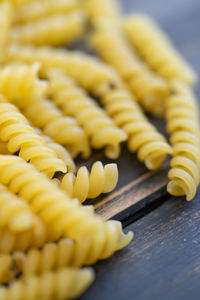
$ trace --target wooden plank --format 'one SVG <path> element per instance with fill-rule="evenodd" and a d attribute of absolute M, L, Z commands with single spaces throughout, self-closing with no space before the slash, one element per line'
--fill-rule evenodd
<path fill-rule="evenodd" d="M 155 299 L 164 300 L 199 300 L 200 288 L 199 282 L 200 278 L 200 200 L 200 190 L 193 202 L 188 203 L 182 198 L 172 198 L 142 218 L 126 228 L 126 231 L 133 230 L 135 234 L 135 238 L 127 248 L 115 254 L 112 258 L 98 263 L 95 268 L 97 273 L 96 280 L 87 292 L 79 300 L 108 300 L 112 299 L 119 300 L 128 300 L 132 299 L 141 300 L 151 300 Z"/>

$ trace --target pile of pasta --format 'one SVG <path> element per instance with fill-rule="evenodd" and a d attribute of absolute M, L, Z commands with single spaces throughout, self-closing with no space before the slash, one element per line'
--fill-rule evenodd
<path fill-rule="evenodd" d="M 104 166 L 100 160 L 94 163 L 90 172 L 84 164 L 77 171 L 75 161 L 78 156 L 85 160 L 90 157 L 93 149 L 103 149 L 105 156 L 111 160 L 119 158 L 121 143 L 126 143 L 129 151 L 137 154 L 138 160 L 146 165 L 147 169 L 156 171 L 161 168 L 167 156 L 172 154 L 167 189 L 171 195 L 186 196 L 187 200 L 194 198 L 199 183 L 200 159 L 200 139 L 196 98 L 193 89 L 197 76 L 192 68 L 176 50 L 167 36 L 152 19 L 144 15 L 135 14 L 128 16 L 123 16 L 115 0 L 12 0 L 0 1 L 0 284 L 0 299 L 6 300 L 35 299 L 69 299 L 78 297 L 90 284 L 94 278 L 94 272 L 89 266 L 99 260 L 108 258 L 116 251 L 128 245 L 133 236 L 132 232 L 123 233 L 121 223 L 113 220 L 105 220 L 96 214 L 93 205 L 84 205 L 85 200 L 96 198 L 102 193 L 109 193 L 116 187 L 118 179 L 118 169 L 116 164 L 112 162 Z M 152 115 L 165 118 L 170 139 L 170 143 L 150 122 L 145 112 Z M 96 55 L 87 54 L 79 50 L 70 50 L 69 44 L 81 39 Z"/>

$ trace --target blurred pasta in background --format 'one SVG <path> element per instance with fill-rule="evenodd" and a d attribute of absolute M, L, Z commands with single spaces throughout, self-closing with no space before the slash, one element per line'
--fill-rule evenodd
<path fill-rule="evenodd" d="M 67 299 L 75 298 L 85 291 L 94 279 L 93 269 L 84 266 L 90 265 L 101 259 L 107 258 L 130 243 L 133 237 L 133 232 L 123 233 L 121 222 L 104 219 L 96 214 L 94 206 L 85 204 L 86 199 L 93 199 L 104 193 L 110 193 L 116 187 L 120 174 L 116 162 L 120 155 L 123 142 L 129 151 L 136 154 L 139 161 L 145 164 L 147 169 L 156 171 L 161 168 L 168 155 L 172 155 L 168 177 L 167 191 L 174 196 L 186 196 L 187 200 L 193 199 L 200 181 L 200 137 L 196 96 L 192 90 L 197 80 L 197 75 L 193 69 L 178 52 L 170 39 L 151 17 L 137 13 L 127 16 L 122 14 L 119 3 L 115 0 L 0 0 L 0 266 L 0 298 L 8 300 L 33 299 Z M 161 118 L 165 118 L 167 131 L 170 137 L 169 142 L 148 119 L 148 114 Z M 86 167 L 86 160 L 92 156 L 94 150 L 101 150 L 110 162 L 104 166 L 101 161 L 95 161 L 90 170 Z M 94 54 L 85 53 L 78 48 L 81 40 Z M 76 158 L 81 159 L 82 166 L 76 169 Z"/>

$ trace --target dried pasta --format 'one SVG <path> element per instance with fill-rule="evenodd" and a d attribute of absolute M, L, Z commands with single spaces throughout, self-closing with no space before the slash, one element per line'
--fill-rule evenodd
<path fill-rule="evenodd" d="M 120 143 L 126 140 L 126 135 L 121 129 L 117 128 L 111 118 L 109 118 L 101 108 L 95 103 L 93 99 L 88 96 L 87 95 L 84 90 L 77 86 L 74 81 L 70 78 L 66 76 L 58 70 L 51 70 L 51 72 L 48 72 L 48 77 L 50 80 L 50 84 L 48 88 L 50 96 L 51 96 L 55 104 L 67 115 L 75 117 L 79 125 L 83 127 L 83 128 L 90 140 L 92 146 L 97 149 L 105 147 L 105 155 L 110 158 L 117 158 L 120 153 Z"/>
<path fill-rule="evenodd" d="M 0 93 L 4 95 L 8 100 L 26 99 L 33 95 L 40 94 L 44 94 L 46 87 L 46 82 L 38 79 L 38 73 L 40 66 L 38 63 L 35 63 L 30 66 L 28 66 L 21 64 L 6 66 L 0 69 Z"/>
<path fill-rule="evenodd" d="M 153 20 L 149 17 L 145 15 L 139 15 L 135 14 L 125 18 L 123 25 L 125 31 L 130 41 L 150 66 L 162 76 L 169 80 L 179 80 L 191 85 L 193 85 L 196 81 L 197 76 L 195 72 L 192 68 L 176 50 L 169 39 L 169 38 Z"/>
<path fill-rule="evenodd" d="M 117 26 L 113 26 L 110 20 L 100 20 L 96 25 L 95 29 L 90 39 L 90 42 L 92 46 L 96 51 L 105 61 L 113 66 L 127 83 L 128 86 L 135 95 L 140 102 L 147 111 L 160 117 L 163 113 L 162 104 L 167 96 L 168 94 L 168 87 L 166 82 L 162 78 L 158 76 L 150 70 L 147 67 L 137 56 L 130 48 Z"/>
<path fill-rule="evenodd" d="M 172 90 L 173 94 L 169 97 L 166 103 L 166 112 L 167 130 L 170 135 L 170 139 L 173 150 L 173 157 L 170 164 L 171 166 L 168 176 L 170 180 L 167 187 L 169 193 L 175 196 L 181 196 L 186 195 L 187 200 L 192 200 L 196 194 L 196 190 L 200 181 L 200 142 L 199 133 L 198 112 L 196 100 L 195 96 L 190 89 L 180 82 L 176 82 L 172 84 Z"/>
<path fill-rule="evenodd" d="M 51 178 L 56 172 L 66 172 L 66 167 L 63 161 L 59 159 L 54 151 L 50 148 L 42 137 L 38 135 L 36 131 L 29 125 L 28 121 L 18 110 L 15 106 L 9 103 L 0 103 L 0 139 L 3 141 L 8 143 L 8 149 L 10 153 L 14 153 L 19 152 L 19 156 L 21 156 L 25 161 L 29 161 L 36 166 L 37 169 L 43 172 Z"/>
<path fill-rule="evenodd" d="M 26 202 L 13 194 L 7 189 L 7 187 L 2 184 L 0 184 L 0 228 L 3 229 L 7 228 L 8 229 L 13 232 L 20 232 L 28 230 L 34 227 L 35 223 L 35 217 Z"/>
<path fill-rule="evenodd" d="M 4 61 L 4 57 L 5 57 L 9 40 L 11 27 L 12 15 L 12 7 L 10 2 L 8 1 L 3 1 L 5 2 L 0 2 L 0 64 Z"/>
<path fill-rule="evenodd" d="M 91 269 L 87 268 L 81 270 L 73 268 L 64 268 L 66 269 L 61 269 L 56 272 L 49 272 L 45 273 L 40 276 L 33 276 L 29 278 L 21 278 L 14 281 L 10 283 L 8 287 L 0 287 L 0 299 L 5 300 L 16 300 L 20 299 L 35 300 L 40 299 L 51 300 L 55 298 L 59 300 L 70 299 L 78 297 L 91 283 L 94 279 L 94 273 Z"/>
<path fill-rule="evenodd" d="M 56 14 L 64 14 L 73 11 L 78 8 L 78 1 L 76 0 L 57 0 L 56 2 L 53 0 L 43 1 L 35 0 L 37 1 L 32 1 L 23 5 L 16 7 L 14 13 L 14 22 L 18 24 L 23 23 L 30 22 L 49 16 Z"/>
<path fill-rule="evenodd" d="M 82 203 L 88 198 L 94 198 L 98 197 L 102 193 L 107 193 L 112 191 L 116 187 L 118 180 L 118 170 L 116 164 L 108 164 L 104 166 L 99 160 L 98 162 L 94 163 L 91 170 L 90 174 L 85 166 L 81 167 L 78 171 L 76 176 L 72 173 L 67 173 L 63 178 L 61 182 L 61 188 L 67 192 L 71 197 L 76 198 Z"/>
<path fill-rule="evenodd" d="M 11 40 L 15 42 L 26 44 L 33 44 L 38 46 L 42 45 L 46 45 L 59 46 L 64 44 L 68 44 L 77 39 L 83 33 L 84 27 L 85 17 L 84 13 L 80 11 L 76 11 L 69 14 L 61 14 L 50 16 L 22 25 L 17 25 L 12 29 L 11 34 Z"/>

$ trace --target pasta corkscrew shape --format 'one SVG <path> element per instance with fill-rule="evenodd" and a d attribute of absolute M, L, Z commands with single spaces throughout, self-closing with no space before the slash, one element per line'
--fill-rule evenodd
<path fill-rule="evenodd" d="M 167 130 L 169 133 L 173 151 L 173 157 L 170 164 L 171 168 L 168 175 L 169 181 L 167 188 L 169 193 L 175 196 L 181 196 L 186 195 L 186 200 L 192 200 L 196 194 L 196 190 L 200 181 L 200 140 L 199 133 L 198 112 L 196 109 L 197 105 L 195 96 L 189 88 L 184 84 L 180 82 L 174 82 L 171 86 L 172 94 L 168 99 L 166 103 L 166 112 Z"/>

